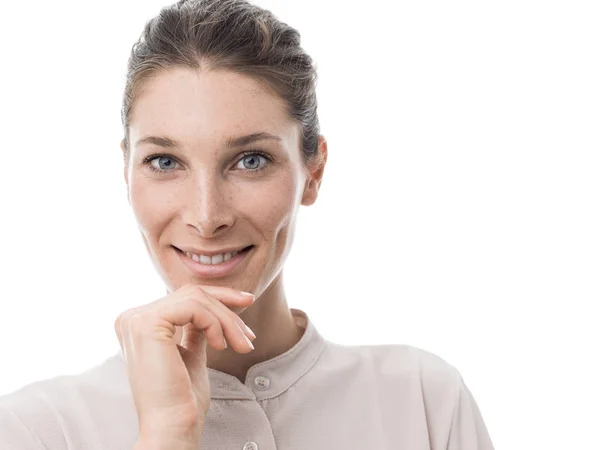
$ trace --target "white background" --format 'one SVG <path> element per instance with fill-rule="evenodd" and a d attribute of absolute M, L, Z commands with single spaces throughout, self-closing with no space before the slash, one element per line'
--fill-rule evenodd
<path fill-rule="evenodd" d="M 323 131 L 329 142 L 329 159 L 318 203 L 302 208 L 294 248 L 284 271 L 290 306 L 304 309 L 327 340 L 348 344 L 406 343 L 433 352 L 458 368 L 475 396 L 497 450 L 599 448 L 600 357 L 598 315 L 600 260 L 600 132 L 600 15 L 595 2 L 569 1 L 438 2 L 268 1 L 256 1 L 302 32 L 304 47 L 317 61 L 319 110 Z M 127 57 L 144 24 L 167 3 L 154 0 L 106 0 L 102 2 L 11 2 L 2 7 L 0 93 L 2 171 L 0 175 L 1 213 L 0 394 L 34 381 L 87 369 L 119 351 L 112 324 L 120 311 L 164 296 L 164 288 L 145 251 L 128 204 L 122 170 L 120 107 Z"/>

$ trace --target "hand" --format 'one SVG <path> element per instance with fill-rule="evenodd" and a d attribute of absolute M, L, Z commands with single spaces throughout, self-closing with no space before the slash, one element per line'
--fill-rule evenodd
<path fill-rule="evenodd" d="M 155 438 L 163 442 L 176 441 L 189 438 L 198 444 L 210 402 L 210 390 L 206 360 L 206 344 L 218 350 L 225 350 L 227 341 L 234 350 L 241 353 L 247 353 L 253 349 L 250 341 L 256 337 L 236 313 L 253 304 L 254 296 L 224 287 L 187 284 L 154 302 L 122 312 L 115 321 L 115 330 L 123 352 L 139 423 L 140 436 L 150 443 Z M 183 326 L 183 335 L 180 346 L 175 340 L 176 326 Z"/>

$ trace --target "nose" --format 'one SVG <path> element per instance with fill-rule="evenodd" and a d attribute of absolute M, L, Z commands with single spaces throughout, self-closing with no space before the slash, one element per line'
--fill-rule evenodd
<path fill-rule="evenodd" d="M 204 238 L 211 238 L 224 233 L 228 229 L 232 227 L 235 221 L 235 217 L 232 202 L 233 199 L 231 194 L 228 190 L 225 181 L 215 176 L 204 176 L 198 178 L 194 186 L 189 191 L 189 195 L 184 201 L 185 208 L 183 218 L 187 226 L 194 228 L 199 235 Z"/>

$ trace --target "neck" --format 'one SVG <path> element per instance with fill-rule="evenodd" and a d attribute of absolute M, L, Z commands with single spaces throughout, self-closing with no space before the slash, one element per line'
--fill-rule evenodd
<path fill-rule="evenodd" d="M 207 345 L 207 367 L 235 376 L 240 382 L 245 383 L 246 374 L 249 368 L 256 364 L 273 358 L 291 349 L 301 339 L 304 329 L 297 325 L 288 306 L 283 285 L 282 270 L 266 290 L 258 297 L 253 305 L 240 314 L 240 318 L 252 329 L 257 337 L 253 342 L 255 349 L 245 354 L 238 353 L 230 348 L 220 351 Z"/>

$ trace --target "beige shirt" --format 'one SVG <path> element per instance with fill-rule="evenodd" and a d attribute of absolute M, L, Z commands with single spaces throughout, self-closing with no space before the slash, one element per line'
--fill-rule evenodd
<path fill-rule="evenodd" d="M 435 354 L 406 345 L 346 346 L 324 340 L 304 311 L 291 308 L 298 324 L 306 329 L 300 341 L 285 354 L 250 367 L 244 385 L 236 377 L 211 369 L 209 375 L 212 399 L 199 449 L 207 450 L 493 450 L 492 444 L 476 403 L 458 371 Z M 77 375 L 64 375 L 30 384 L 0 398 L 0 449 L 47 450 L 131 450 L 138 436 L 138 423 L 124 361 L 120 351 L 97 366 Z"/>

